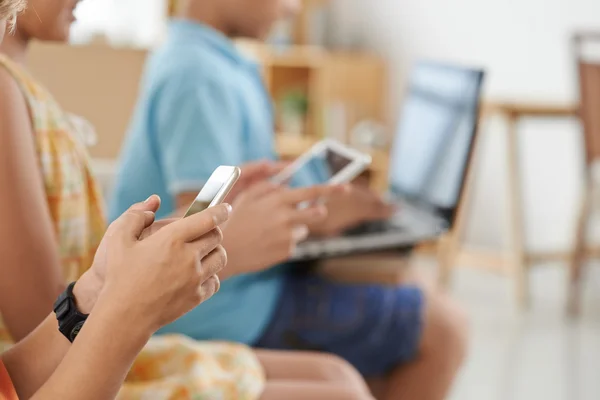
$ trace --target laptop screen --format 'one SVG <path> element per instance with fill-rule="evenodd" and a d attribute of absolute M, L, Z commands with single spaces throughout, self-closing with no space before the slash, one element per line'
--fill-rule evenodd
<path fill-rule="evenodd" d="M 483 71 L 426 62 L 421 62 L 414 68 L 410 81 L 392 151 L 390 165 L 390 185 L 392 193 L 436 209 L 451 225 L 461 193 L 478 121 L 479 101 L 483 75 Z"/>

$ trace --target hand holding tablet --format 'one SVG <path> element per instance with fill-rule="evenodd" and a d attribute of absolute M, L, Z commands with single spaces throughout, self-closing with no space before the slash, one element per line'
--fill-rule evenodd
<path fill-rule="evenodd" d="M 330 185 L 342 184 L 350 182 L 364 171 L 371 164 L 372 160 L 370 155 L 360 152 L 334 140 L 327 139 L 315 144 L 312 148 L 297 159 L 290 165 L 272 179 L 272 183 L 281 184 L 291 182 L 304 174 L 310 174 L 312 184 L 332 184 Z"/>

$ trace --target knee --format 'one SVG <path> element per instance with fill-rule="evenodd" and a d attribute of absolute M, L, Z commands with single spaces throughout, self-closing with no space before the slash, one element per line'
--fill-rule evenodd
<path fill-rule="evenodd" d="M 342 358 L 332 354 L 314 353 L 313 358 L 315 370 L 323 380 L 348 384 L 363 391 L 367 389 L 366 383 L 358 371 L 347 361 Z"/>
<path fill-rule="evenodd" d="M 422 352 L 436 358 L 452 367 L 458 367 L 463 363 L 467 355 L 469 346 L 469 321 L 466 313 L 458 304 L 448 297 L 444 295 L 433 295 L 428 300 L 428 306 L 426 311 L 422 347 Z"/>

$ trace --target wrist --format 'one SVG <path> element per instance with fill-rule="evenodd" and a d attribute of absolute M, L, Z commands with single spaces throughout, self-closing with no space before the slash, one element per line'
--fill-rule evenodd
<path fill-rule="evenodd" d="M 159 314 L 154 307 L 137 294 L 124 291 L 122 287 L 107 282 L 102 289 L 95 305 L 93 315 L 100 313 L 109 314 L 113 319 L 121 321 L 121 328 L 134 334 L 143 337 L 152 335 L 163 326 L 158 318 Z"/>
<path fill-rule="evenodd" d="M 78 311 L 84 314 L 90 314 L 97 301 L 103 286 L 101 282 L 89 272 L 86 272 L 76 283 L 73 289 L 73 293 Z"/>
<path fill-rule="evenodd" d="M 126 305 L 122 304 L 117 300 L 102 294 L 96 304 L 93 311 L 82 330 L 80 336 L 86 335 L 98 336 L 102 338 L 111 337 L 115 337 L 120 339 L 115 341 L 114 346 L 120 348 L 119 354 L 137 354 L 148 341 L 155 332 L 149 324 L 148 318 L 133 314 Z"/>
<path fill-rule="evenodd" d="M 227 253 L 227 263 L 225 267 L 217 274 L 221 281 L 223 281 L 227 279 L 244 273 L 243 267 L 244 263 L 240 263 L 236 255 L 241 253 L 237 248 L 236 243 L 236 236 L 232 235 L 227 235 L 225 230 L 223 228 L 223 239 L 222 246 L 226 249 Z"/>
<path fill-rule="evenodd" d="M 222 270 L 218 272 L 218 276 L 221 281 L 225 281 L 225 280 L 230 278 L 241 274 L 245 272 L 236 266 L 240 264 L 234 261 L 230 261 L 229 257 L 228 255 L 228 259 L 227 264 Z"/>

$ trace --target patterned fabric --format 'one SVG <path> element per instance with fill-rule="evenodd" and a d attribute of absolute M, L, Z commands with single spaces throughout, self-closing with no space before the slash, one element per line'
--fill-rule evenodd
<path fill-rule="evenodd" d="M 42 87 L 20 67 L 4 56 L 0 54 L 0 67 L 5 68 L 15 79 L 24 95 L 31 114 L 36 145 L 49 209 L 54 225 L 65 278 L 69 282 L 75 280 L 89 268 L 93 260 L 94 255 L 106 228 L 102 199 L 89 167 L 90 163 L 85 147 L 81 142 L 73 118 L 64 112 L 46 89 Z M 8 333 L 4 328 L 0 317 L 0 348 L 10 341 Z"/>
<path fill-rule="evenodd" d="M 264 371 L 251 350 L 244 345 L 224 342 L 200 342 L 181 336 L 158 336 L 151 340 L 136 361 L 127 378 L 127 383 L 122 389 L 118 397 L 119 400 L 165 400 L 192 399 L 196 400 L 229 399 L 250 400 L 257 399 L 262 392 L 265 379 Z"/>
<path fill-rule="evenodd" d="M 48 92 L 23 70 L 4 56 L 0 55 L 0 66 L 9 71 L 18 83 L 25 96 L 32 116 L 37 148 L 50 210 L 56 231 L 65 275 L 67 282 L 75 280 L 91 266 L 94 254 L 106 229 L 101 197 L 90 167 L 90 163 L 84 143 L 94 142 L 89 124 L 64 112 Z M 138 357 L 119 395 L 119 400 L 201 400 L 208 399 L 231 400 L 237 399 L 254 400 L 260 398 L 266 379 L 259 362 L 251 349 L 243 345 L 228 343 L 197 342 L 178 336 L 154 337 Z M 10 339 L 0 319 L 0 351 L 10 345 Z"/>

